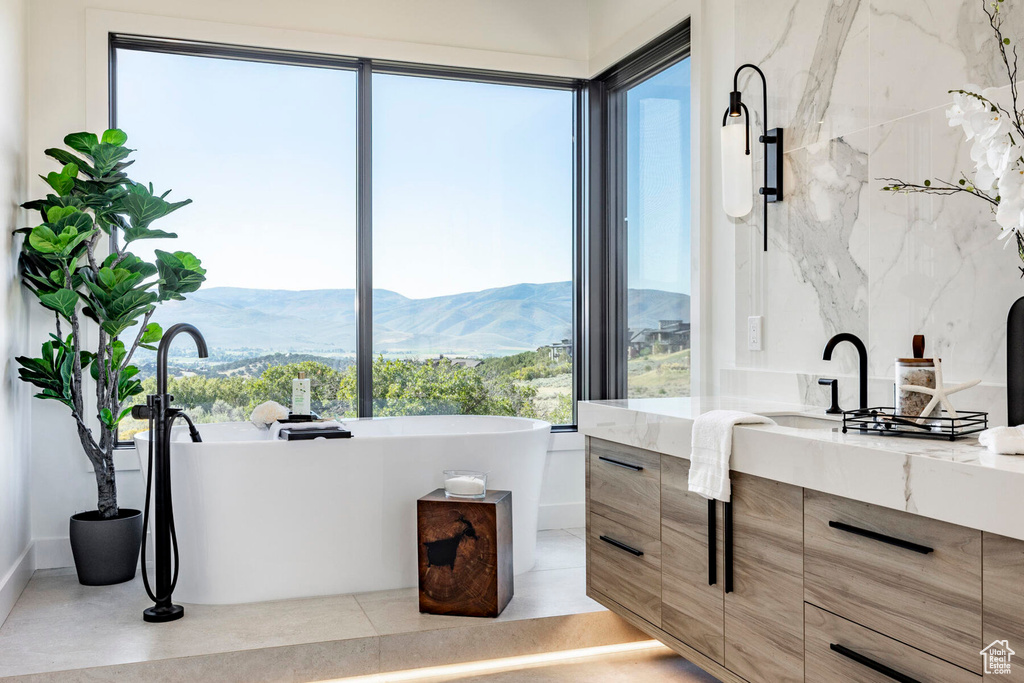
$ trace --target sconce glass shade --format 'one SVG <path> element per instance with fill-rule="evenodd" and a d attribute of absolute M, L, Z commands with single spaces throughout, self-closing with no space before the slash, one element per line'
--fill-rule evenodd
<path fill-rule="evenodd" d="M 753 208 L 752 154 L 746 154 L 746 126 L 742 124 L 725 125 L 721 129 L 721 142 L 723 183 L 723 208 L 730 217 L 738 218 L 747 215 Z"/>

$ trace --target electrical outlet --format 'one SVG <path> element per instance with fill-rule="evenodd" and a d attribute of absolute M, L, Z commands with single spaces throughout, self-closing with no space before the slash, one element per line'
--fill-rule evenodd
<path fill-rule="evenodd" d="M 753 351 L 762 351 L 763 327 L 763 316 L 750 316 L 748 319 L 748 350 Z"/>

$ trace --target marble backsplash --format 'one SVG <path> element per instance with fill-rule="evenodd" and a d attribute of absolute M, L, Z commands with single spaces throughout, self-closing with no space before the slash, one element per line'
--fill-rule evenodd
<path fill-rule="evenodd" d="M 986 87 L 1003 85 L 1008 81 L 980 0 L 736 0 L 736 63 L 752 62 L 764 69 L 769 85 L 768 125 L 786 128 L 785 201 L 769 206 L 769 252 L 761 252 L 761 206 L 736 224 L 736 330 L 744 330 L 749 315 L 764 315 L 764 351 L 748 352 L 745 334 L 736 334 L 735 367 L 722 372 L 722 393 L 783 392 L 772 398 L 826 404 L 826 391 L 815 383 L 818 376 L 853 377 L 857 359 L 851 348 L 837 351 L 834 363 L 821 360 L 824 343 L 836 332 L 854 332 L 868 345 L 873 403 L 890 401 L 895 357 L 909 355 L 912 335 L 926 335 L 929 355 L 942 356 L 947 381 L 981 378 L 985 385 L 958 396 L 958 406 L 992 411 L 994 421 L 1005 418 L 1005 318 L 1010 304 L 1024 293 L 1015 251 L 996 239 L 999 229 L 985 203 L 972 197 L 894 196 L 881 190 L 884 176 L 920 181 L 933 176 L 956 180 L 961 170 L 974 168 L 960 130 L 946 125 L 947 90 L 972 82 Z M 1005 16 L 1004 35 L 1024 42 L 1024 0 L 1007 0 L 999 5 Z M 746 99 L 759 113 L 759 85 L 748 70 L 740 82 Z M 852 396 L 854 382 L 841 382 L 844 395 Z"/>

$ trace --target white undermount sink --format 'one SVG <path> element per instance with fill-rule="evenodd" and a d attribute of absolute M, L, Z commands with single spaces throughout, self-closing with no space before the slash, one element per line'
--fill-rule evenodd
<path fill-rule="evenodd" d="M 813 430 L 826 430 L 840 428 L 842 427 L 842 419 L 822 416 L 814 416 L 799 414 L 791 414 L 789 415 L 775 415 L 770 417 L 779 426 L 790 428 Z"/>

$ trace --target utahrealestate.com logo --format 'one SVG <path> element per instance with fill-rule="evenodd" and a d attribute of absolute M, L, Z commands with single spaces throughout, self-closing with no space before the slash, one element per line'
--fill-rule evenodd
<path fill-rule="evenodd" d="M 980 651 L 980 653 L 984 658 L 984 673 L 987 675 L 1010 674 L 1011 670 L 1011 657 L 1016 654 L 1009 646 L 1008 640 L 996 640 Z"/>

